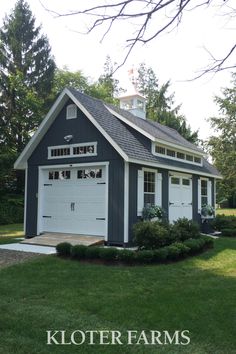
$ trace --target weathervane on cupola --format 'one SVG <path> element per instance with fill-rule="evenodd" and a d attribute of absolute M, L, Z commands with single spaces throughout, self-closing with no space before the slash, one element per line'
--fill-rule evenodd
<path fill-rule="evenodd" d="M 133 66 L 132 68 L 128 70 L 129 82 L 129 86 L 126 91 L 126 94 L 121 97 L 119 97 L 120 103 L 120 108 L 124 109 L 132 113 L 136 116 L 143 119 L 146 119 L 146 102 L 145 97 L 141 95 L 138 91 L 138 75 L 137 68 L 136 70 Z"/>

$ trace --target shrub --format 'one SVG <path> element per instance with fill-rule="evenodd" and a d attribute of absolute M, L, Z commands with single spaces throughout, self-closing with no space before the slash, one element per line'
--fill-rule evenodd
<path fill-rule="evenodd" d="M 144 250 L 156 249 L 171 243 L 169 233 L 167 228 L 162 223 L 156 222 L 147 221 L 143 221 L 138 223 L 134 225 L 133 230 L 134 237 L 133 242 L 134 240 L 135 245 L 137 245 L 139 249 L 146 249 Z"/>
<path fill-rule="evenodd" d="M 190 248 L 186 245 L 182 243 L 178 242 L 174 242 L 176 243 L 173 243 L 173 246 L 177 247 L 179 249 L 180 253 L 180 255 L 179 253 L 180 257 L 185 257 L 189 254 L 190 250 Z"/>
<path fill-rule="evenodd" d="M 153 251 L 153 258 L 154 262 L 162 262 L 166 260 L 167 258 L 168 252 L 167 247 L 163 247 Z"/>
<path fill-rule="evenodd" d="M 224 229 L 236 229 L 236 216 L 227 216 L 223 214 L 224 215 L 216 215 L 216 216 L 211 222 L 212 227 L 216 230 L 218 231 L 222 231 Z"/>
<path fill-rule="evenodd" d="M 198 238 L 200 237 L 199 226 L 197 223 L 191 220 L 189 220 L 186 218 L 180 218 L 176 221 L 175 221 L 171 231 L 172 233 L 176 234 L 176 238 L 182 241 L 183 241 L 190 238 Z"/>
<path fill-rule="evenodd" d="M 150 250 L 141 250 L 136 253 L 136 261 L 139 263 L 143 264 L 152 263 L 154 259 L 154 252 Z"/>
<path fill-rule="evenodd" d="M 100 248 L 99 253 L 99 257 L 104 260 L 108 261 L 112 261 L 116 260 L 118 256 L 118 251 L 119 253 L 118 249 L 117 249 L 113 247 L 114 248 L 110 247 L 112 248 Z"/>
<path fill-rule="evenodd" d="M 236 237 L 236 228 L 225 228 L 221 230 L 222 232 L 222 236 L 229 237 Z"/>
<path fill-rule="evenodd" d="M 136 257 L 136 252 L 135 252 L 131 250 L 123 249 L 118 252 L 118 260 L 122 262 L 124 262 L 130 264 L 134 262 Z"/>
<path fill-rule="evenodd" d="M 99 257 L 100 249 L 102 248 L 98 247 L 92 246 L 91 247 L 87 247 L 85 253 L 85 257 L 88 259 L 98 259 Z"/>
<path fill-rule="evenodd" d="M 167 254 L 167 259 L 170 260 L 176 260 L 180 258 L 181 252 L 180 248 L 177 246 L 175 246 L 174 244 L 166 247 L 168 253 Z"/>
<path fill-rule="evenodd" d="M 86 254 L 88 246 L 82 245 L 75 245 L 71 247 L 71 254 L 72 258 L 79 259 L 84 259 L 86 258 Z"/>
<path fill-rule="evenodd" d="M 6 195 L 0 199 L 0 225 L 18 223 L 22 223 L 24 219 L 24 200 L 22 196 L 16 195 Z"/>
<path fill-rule="evenodd" d="M 206 248 L 212 248 L 214 245 L 214 239 L 211 238 L 206 236 L 200 236 L 202 237 L 198 240 L 203 240 L 204 242 L 203 247 Z"/>
<path fill-rule="evenodd" d="M 71 254 L 71 247 L 72 247 L 70 243 L 66 242 L 62 242 L 64 243 L 59 243 L 56 247 L 57 254 L 61 256 L 70 256 Z"/>

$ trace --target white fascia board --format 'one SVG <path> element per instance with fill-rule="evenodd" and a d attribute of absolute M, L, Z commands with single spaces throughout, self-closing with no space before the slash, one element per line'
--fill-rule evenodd
<path fill-rule="evenodd" d="M 203 156 L 207 154 L 206 153 L 202 151 L 202 152 L 200 151 L 185 147 L 185 146 L 172 143 L 165 140 L 155 138 L 155 143 L 159 143 L 168 147 L 169 146 L 174 148 L 178 150 L 180 150 L 184 152 L 189 152 L 196 155 L 200 155 L 201 157 L 205 157 Z"/>
<path fill-rule="evenodd" d="M 101 133 L 115 149 L 123 158 L 126 162 L 128 159 L 128 157 L 123 151 L 113 140 L 107 133 L 84 107 L 66 87 L 59 96 L 40 125 L 39 127 L 14 164 L 14 169 L 25 169 L 27 161 L 30 156 L 37 145 L 41 140 L 47 131 L 48 129 L 55 119 L 60 110 L 68 99 L 69 97 L 75 103 L 93 124 Z"/>
<path fill-rule="evenodd" d="M 155 137 L 148 133 L 146 131 L 139 127 L 128 119 L 124 117 L 115 111 L 105 105 L 106 109 L 113 115 L 131 127 L 140 133 L 145 136 L 152 141 L 155 141 L 156 139 Z"/>
<path fill-rule="evenodd" d="M 65 94 L 65 90 L 63 90 L 63 91 L 59 96 L 41 123 L 39 127 L 22 152 L 16 161 L 14 165 L 15 170 L 16 169 L 25 169 L 27 164 L 27 161 L 34 149 L 41 140 L 48 129 L 56 117 L 60 110 L 68 99 L 68 98 Z"/>
<path fill-rule="evenodd" d="M 177 171 L 187 173 L 203 176 L 219 179 L 220 179 L 224 178 L 221 176 L 210 174 L 199 171 L 197 171 L 189 169 L 184 169 L 180 167 L 176 167 L 169 165 L 152 162 L 148 162 L 144 160 L 129 159 L 129 162 L 146 166 L 159 168 L 166 169 L 173 171 Z"/>

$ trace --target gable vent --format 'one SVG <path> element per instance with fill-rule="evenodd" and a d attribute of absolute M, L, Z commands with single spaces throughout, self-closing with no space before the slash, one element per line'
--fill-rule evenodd
<path fill-rule="evenodd" d="M 71 104 L 67 106 L 66 111 L 66 119 L 72 119 L 77 118 L 77 106 L 75 104 Z"/>

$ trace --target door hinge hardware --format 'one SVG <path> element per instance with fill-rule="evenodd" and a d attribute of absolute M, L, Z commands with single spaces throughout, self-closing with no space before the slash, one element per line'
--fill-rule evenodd
<path fill-rule="evenodd" d="M 169 205 L 173 205 L 174 203 L 173 202 L 169 202 Z"/>
<path fill-rule="evenodd" d="M 71 207 L 71 211 L 74 211 L 75 209 L 75 202 L 71 202 L 70 209 Z"/>
<path fill-rule="evenodd" d="M 106 182 L 97 182 L 97 184 L 106 184 Z"/>
<path fill-rule="evenodd" d="M 44 186 L 52 186 L 52 184 L 44 184 Z"/>
<path fill-rule="evenodd" d="M 52 216 L 49 216 L 43 215 L 43 218 L 52 218 Z"/>
<path fill-rule="evenodd" d="M 105 218 L 96 218 L 96 220 L 105 220 Z"/>

